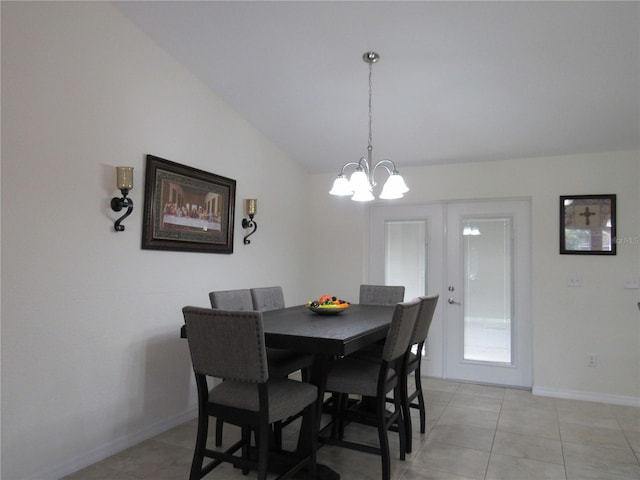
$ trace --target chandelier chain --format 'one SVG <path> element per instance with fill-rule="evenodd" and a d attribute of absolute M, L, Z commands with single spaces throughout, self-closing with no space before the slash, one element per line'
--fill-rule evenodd
<path fill-rule="evenodd" d="M 372 72 L 373 62 L 369 62 L 369 95 L 368 106 L 369 116 L 368 120 L 369 122 L 368 145 L 370 151 L 372 147 Z"/>

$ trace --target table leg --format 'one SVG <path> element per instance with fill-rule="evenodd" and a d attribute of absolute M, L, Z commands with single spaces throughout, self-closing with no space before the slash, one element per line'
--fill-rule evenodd
<path fill-rule="evenodd" d="M 321 392 L 324 392 L 326 383 L 326 371 L 332 359 L 331 356 L 316 354 L 312 368 L 310 382 L 318 387 L 319 393 L 316 412 L 315 425 L 311 425 L 306 416 L 303 417 L 297 448 L 298 455 L 304 456 L 308 453 L 315 443 L 316 448 L 321 446 L 318 440 L 318 434 L 321 422 L 323 400 Z M 340 480 L 340 474 L 325 465 L 317 464 L 317 479 L 322 480 Z M 315 438 L 315 442 L 311 441 Z"/>

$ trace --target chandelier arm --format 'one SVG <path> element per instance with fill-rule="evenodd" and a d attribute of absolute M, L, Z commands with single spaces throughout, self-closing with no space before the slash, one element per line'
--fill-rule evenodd
<path fill-rule="evenodd" d="M 375 172 L 379 167 L 384 168 L 389 176 L 397 172 L 395 167 L 395 163 L 391 160 L 387 159 L 379 160 L 372 169 L 371 178 L 370 182 L 372 186 L 376 186 L 378 182 L 375 182 Z M 386 165 L 390 163 L 393 169 L 391 169 Z"/>
<path fill-rule="evenodd" d="M 360 162 L 349 162 L 345 164 L 342 167 L 339 175 L 344 177 L 345 169 L 350 166 L 354 166 L 358 167 L 360 166 Z"/>
<path fill-rule="evenodd" d="M 373 169 L 374 172 L 380 166 L 385 168 L 389 174 L 390 175 L 394 173 L 398 173 L 396 167 L 395 162 L 389 159 L 385 159 L 378 161 L 375 165 Z M 391 169 L 385 165 L 388 164 L 392 165 L 392 169 Z"/>
<path fill-rule="evenodd" d="M 366 157 L 362 157 L 359 161 L 358 164 L 358 168 L 362 169 L 367 175 L 368 178 L 370 174 L 370 166 L 371 162 L 370 157 L 368 160 Z"/>
<path fill-rule="evenodd" d="M 373 170 L 373 174 L 375 174 L 376 169 L 379 167 L 383 168 L 386 170 L 387 170 L 388 175 L 392 175 L 393 171 L 388 166 L 383 163 L 385 161 L 379 161 L 375 166 Z"/>

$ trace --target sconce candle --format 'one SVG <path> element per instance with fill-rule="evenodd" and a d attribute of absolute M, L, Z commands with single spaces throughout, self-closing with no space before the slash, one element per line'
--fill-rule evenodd
<path fill-rule="evenodd" d="M 257 199 L 245 199 L 245 212 L 249 219 L 243 218 L 242 223 L 242 228 L 253 228 L 253 230 L 244 237 L 244 244 L 248 244 L 252 242 L 247 238 L 256 232 L 257 227 L 257 223 L 253 219 L 257 211 Z"/>
<path fill-rule="evenodd" d="M 125 230 L 125 226 L 120 224 L 124 219 L 130 215 L 133 209 L 133 201 L 126 196 L 133 187 L 133 167 L 118 166 L 116 169 L 116 174 L 117 188 L 122 192 L 122 198 L 114 197 L 111 201 L 111 206 L 112 210 L 118 212 L 127 207 L 125 214 L 115 221 L 114 226 L 115 231 L 119 232 Z"/>
<path fill-rule="evenodd" d="M 116 167 L 117 179 L 117 188 L 121 190 L 131 190 L 133 187 L 133 167 L 118 166 Z"/>
<path fill-rule="evenodd" d="M 246 199 L 245 202 L 245 207 L 246 215 L 252 217 L 256 214 L 257 210 L 257 199 Z"/>

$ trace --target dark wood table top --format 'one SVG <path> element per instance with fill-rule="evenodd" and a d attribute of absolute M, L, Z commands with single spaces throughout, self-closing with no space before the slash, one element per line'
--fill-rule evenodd
<path fill-rule="evenodd" d="M 343 356 L 347 355 L 385 338 L 393 316 L 394 306 L 379 306 L 352 304 L 348 309 L 336 315 L 320 315 L 312 312 L 304 305 L 263 312 L 263 324 L 266 346 L 273 348 L 289 349 L 319 354 Z"/>

